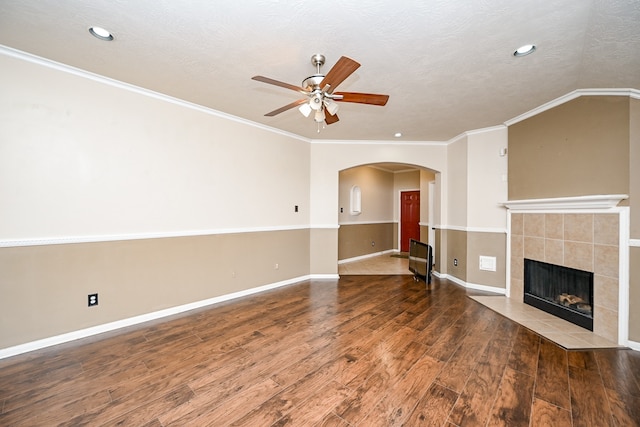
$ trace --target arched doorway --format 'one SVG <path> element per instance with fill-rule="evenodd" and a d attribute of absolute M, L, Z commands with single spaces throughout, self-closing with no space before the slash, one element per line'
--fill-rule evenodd
<path fill-rule="evenodd" d="M 434 191 L 434 183 L 437 172 L 420 166 L 403 163 L 374 163 L 349 168 L 339 172 L 339 191 L 338 268 L 339 274 L 400 274 L 395 266 L 386 272 L 375 269 L 375 273 L 365 273 L 361 270 L 355 270 L 351 273 L 346 272 L 346 265 L 367 260 L 376 257 L 399 257 L 402 250 L 402 242 L 407 235 L 408 224 L 403 222 L 403 195 L 409 194 L 414 201 L 418 197 L 422 202 L 417 208 L 414 230 L 409 232 L 413 237 L 425 242 L 429 242 L 429 231 L 434 224 L 433 213 L 437 211 L 432 204 L 440 203 L 437 198 L 429 197 L 429 193 Z M 356 185 L 359 189 L 361 210 L 355 215 L 350 209 L 350 199 L 351 191 Z"/>

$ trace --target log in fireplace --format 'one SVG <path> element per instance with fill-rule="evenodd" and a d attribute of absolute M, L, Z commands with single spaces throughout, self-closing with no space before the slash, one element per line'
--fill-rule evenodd
<path fill-rule="evenodd" d="M 593 273 L 586 271 L 571 268 L 528 259 L 524 258 L 524 303 L 531 305 L 589 330 L 593 332 Z"/>

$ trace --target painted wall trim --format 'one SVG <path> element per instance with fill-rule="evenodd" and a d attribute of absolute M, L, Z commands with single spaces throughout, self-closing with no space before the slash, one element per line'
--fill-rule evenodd
<path fill-rule="evenodd" d="M 640 239 L 629 239 L 629 246 L 632 247 L 640 247 Z"/>
<path fill-rule="evenodd" d="M 139 324 L 149 321 L 166 317 L 203 307 L 262 292 L 312 279 L 338 279 L 339 275 L 307 275 L 265 285 L 237 292 L 174 307 L 125 319 L 46 338 L 23 344 L 2 349 L 0 349 L 0 359 L 17 355 L 47 347 L 64 343 Z"/>
<path fill-rule="evenodd" d="M 315 224 L 317 225 L 312 225 L 308 228 L 313 229 L 337 229 L 341 226 L 338 224 Z"/>
<path fill-rule="evenodd" d="M 313 229 L 337 229 L 339 226 L 331 224 L 329 225 L 314 225 L 259 227 L 237 228 L 206 230 L 183 231 L 173 232 L 149 233 L 123 234 L 88 236 L 74 236 L 43 238 L 25 239 L 12 239 L 0 240 L 0 248 L 5 247 L 36 246 L 65 244 L 86 243 L 97 243 L 115 241 L 137 240 L 163 238 L 205 236 L 212 235 L 265 232 L 267 232 Z"/>
<path fill-rule="evenodd" d="M 19 59 L 80 77 L 125 90 L 174 104 L 201 112 L 247 125 L 309 143 L 311 140 L 292 133 L 255 122 L 197 104 L 127 83 L 54 61 L 21 51 L 0 44 L 0 54 Z"/>
<path fill-rule="evenodd" d="M 447 274 L 442 274 L 434 271 L 432 274 L 440 279 L 446 279 L 451 281 L 465 288 L 489 292 L 501 295 L 505 295 L 507 289 L 503 288 L 498 288 L 496 287 L 466 282 L 454 276 Z"/>
<path fill-rule="evenodd" d="M 583 96 L 628 96 L 635 99 L 640 99 L 640 90 L 628 88 L 623 88 L 619 89 L 578 89 L 544 104 L 503 123 L 507 126 L 510 126 L 539 114 L 562 104 Z"/>
<path fill-rule="evenodd" d="M 494 233 L 506 234 L 508 229 L 499 227 L 470 227 L 447 225 L 434 225 L 434 228 L 442 230 L 450 230 L 468 232 Z"/>
<path fill-rule="evenodd" d="M 389 224 L 398 223 L 392 219 L 393 220 L 372 221 L 348 221 L 340 222 L 339 224 L 340 226 L 347 225 L 359 225 L 380 224 Z"/>
<path fill-rule="evenodd" d="M 343 264 L 352 262 L 359 261 L 378 256 L 384 255 L 390 253 L 396 253 L 400 251 L 396 249 L 392 249 L 379 252 L 364 255 L 346 259 L 340 260 L 339 259 L 338 264 Z"/>
<path fill-rule="evenodd" d="M 627 342 L 627 346 L 632 349 L 636 351 L 640 351 L 640 342 L 637 342 L 629 340 Z"/>

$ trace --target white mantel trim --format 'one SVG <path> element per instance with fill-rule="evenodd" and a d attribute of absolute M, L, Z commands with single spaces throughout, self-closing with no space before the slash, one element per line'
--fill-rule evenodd
<path fill-rule="evenodd" d="M 554 198 L 518 200 L 504 202 L 501 204 L 513 211 L 557 210 L 603 209 L 610 209 L 616 207 L 622 200 L 626 199 L 630 196 L 623 194 L 615 195 L 594 195 Z"/>

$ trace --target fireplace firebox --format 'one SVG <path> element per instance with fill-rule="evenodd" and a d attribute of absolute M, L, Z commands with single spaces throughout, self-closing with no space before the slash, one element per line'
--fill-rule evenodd
<path fill-rule="evenodd" d="M 524 303 L 531 305 L 549 313 L 587 329 L 593 332 L 593 273 L 585 271 L 524 258 Z"/>

